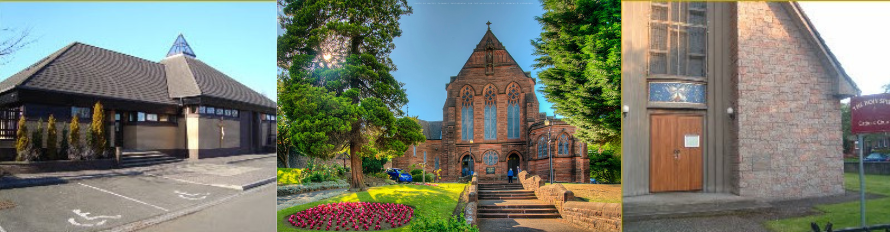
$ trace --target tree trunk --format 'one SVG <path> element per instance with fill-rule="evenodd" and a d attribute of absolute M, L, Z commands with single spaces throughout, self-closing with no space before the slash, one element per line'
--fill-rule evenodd
<path fill-rule="evenodd" d="M 351 175 L 352 179 L 350 185 L 350 191 L 356 192 L 363 191 L 367 189 L 365 185 L 363 180 L 362 167 L 362 160 L 357 153 L 361 146 L 361 145 L 356 142 L 352 142 L 350 145 L 350 153 Z"/>

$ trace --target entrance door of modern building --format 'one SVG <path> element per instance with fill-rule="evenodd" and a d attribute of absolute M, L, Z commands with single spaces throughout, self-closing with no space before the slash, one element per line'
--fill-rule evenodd
<path fill-rule="evenodd" d="M 701 115 L 685 114 L 652 114 L 650 120 L 650 192 L 697 191 L 702 189 L 702 163 L 703 119 Z"/>
<path fill-rule="evenodd" d="M 474 159 L 469 155 L 465 155 L 462 161 L 462 166 L 461 170 L 462 176 L 472 175 L 471 174 L 474 170 Z"/>
<path fill-rule="evenodd" d="M 518 172 L 517 167 L 519 164 L 519 159 L 518 155 L 514 153 L 515 154 L 511 154 L 508 158 L 508 168 L 511 170 L 513 170 L 514 176 L 518 175 Z"/>

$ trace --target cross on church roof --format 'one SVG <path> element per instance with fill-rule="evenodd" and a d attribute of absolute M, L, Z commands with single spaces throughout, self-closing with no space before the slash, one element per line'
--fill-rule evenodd
<path fill-rule="evenodd" d="M 486 23 L 488 27 L 488 30 L 490 30 L 490 25 L 493 24 L 489 21 Z"/>

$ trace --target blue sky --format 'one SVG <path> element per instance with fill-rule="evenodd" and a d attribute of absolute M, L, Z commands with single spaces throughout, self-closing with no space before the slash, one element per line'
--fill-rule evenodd
<path fill-rule="evenodd" d="M 4 79 L 18 72 L 50 54 L 75 41 L 112 50 L 153 61 L 162 60 L 177 37 L 181 32 L 199 59 L 271 99 L 276 101 L 276 2 L 242 2 L 188 3 L 154 2 L 149 3 L 117 2 L 100 3 L 94 2 L 81 2 L 73 3 L 51 2 L 42 3 L 0 2 L 0 28 L 31 29 L 31 35 L 36 41 L 18 52 L 4 65 L 0 65 L 0 79 Z"/>
<path fill-rule="evenodd" d="M 890 36 L 890 31 L 881 29 L 885 27 L 886 22 L 890 22 L 890 2 L 799 2 L 803 9 L 825 41 L 828 47 L 835 55 L 847 73 L 859 87 L 863 95 L 881 93 L 883 85 L 890 84 L 890 75 L 887 71 L 887 54 L 890 54 L 890 46 L 886 46 L 887 40 Z"/>
<path fill-rule="evenodd" d="M 408 113 L 421 119 L 432 121 L 442 120 L 446 95 L 445 86 L 450 80 L 450 76 L 456 76 L 487 30 L 486 22 L 491 21 L 491 29 L 524 71 L 531 71 L 533 77 L 537 78 L 537 71 L 530 67 L 534 63 L 533 48 L 529 41 L 540 36 L 541 27 L 533 17 L 543 15 L 543 11 L 538 0 L 489 1 L 482 3 L 458 0 L 408 0 L 409 5 L 413 7 L 414 13 L 408 16 L 403 16 L 400 21 L 403 34 L 394 40 L 396 47 L 390 56 L 399 69 L 392 73 L 396 79 L 404 84 L 409 98 Z M 539 111 L 553 115 L 552 104 L 546 101 L 542 93 L 538 90 Z M 543 88 L 540 84 L 535 89 Z M 280 28 L 278 33 L 284 33 Z"/>

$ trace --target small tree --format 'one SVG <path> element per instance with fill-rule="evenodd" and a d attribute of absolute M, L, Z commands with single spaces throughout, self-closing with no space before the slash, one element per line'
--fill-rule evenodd
<path fill-rule="evenodd" d="M 16 133 L 16 143 L 17 161 L 24 161 L 29 160 L 30 143 L 28 136 L 28 130 L 26 124 L 26 120 L 23 115 L 18 122 L 18 129 Z"/>
<path fill-rule="evenodd" d="M 46 147 L 47 149 L 46 154 L 48 159 L 56 160 L 61 158 L 59 156 L 58 158 L 57 139 L 58 135 L 57 134 L 56 124 L 56 120 L 52 114 L 49 117 L 47 124 L 47 130 Z"/>
<path fill-rule="evenodd" d="M 81 158 L 81 140 L 79 131 L 80 131 L 79 123 L 79 119 L 77 115 L 74 115 L 71 120 L 71 124 L 70 122 L 69 127 L 68 143 L 69 147 L 68 152 L 69 159 L 76 160 Z"/>
<path fill-rule="evenodd" d="M 89 131 L 88 139 L 88 143 L 92 151 L 90 153 L 96 155 L 100 157 L 104 157 L 106 150 L 107 142 L 106 144 L 105 129 L 104 112 L 102 104 L 98 101 L 94 106 L 93 111 L 92 120 Z"/>
<path fill-rule="evenodd" d="M 58 153 L 59 159 L 63 159 L 67 158 L 68 150 L 69 152 L 68 134 L 68 130 L 63 129 L 61 134 L 59 138 L 60 145 L 59 146 Z"/>
<path fill-rule="evenodd" d="M 41 117 L 38 121 L 36 128 L 31 134 L 31 138 L 30 139 L 32 144 L 31 147 L 31 151 L 35 158 L 38 158 L 42 156 L 42 152 L 41 150 L 43 146 L 43 122 Z"/>

